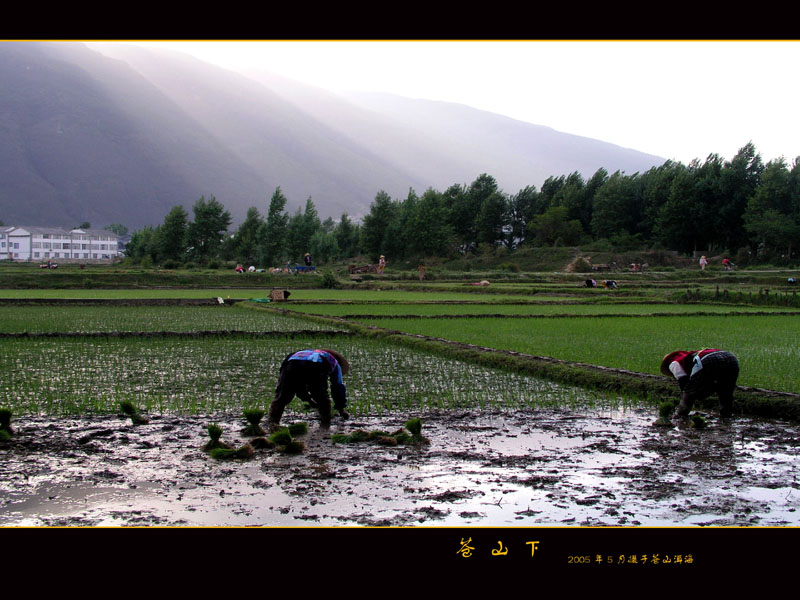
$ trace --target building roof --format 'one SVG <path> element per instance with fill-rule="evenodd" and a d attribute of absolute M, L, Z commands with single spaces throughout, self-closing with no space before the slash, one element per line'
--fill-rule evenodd
<path fill-rule="evenodd" d="M 20 226 L 13 226 L 0 230 L 5 232 L 9 235 L 40 235 L 45 234 L 68 235 L 88 235 L 96 237 L 104 236 L 112 238 L 116 240 L 119 236 L 114 232 L 109 230 L 92 228 L 80 229 L 67 229 L 60 227 L 21 226 Z"/>

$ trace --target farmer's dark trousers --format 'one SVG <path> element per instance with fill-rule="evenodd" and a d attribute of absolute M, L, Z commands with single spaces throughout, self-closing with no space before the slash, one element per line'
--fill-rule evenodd
<path fill-rule="evenodd" d="M 695 401 L 704 399 L 715 393 L 719 398 L 722 416 L 729 416 L 732 412 L 733 394 L 739 374 L 739 364 L 736 356 L 726 351 L 720 351 L 704 356 L 701 361 L 704 368 L 691 377 L 685 390 L 688 400 L 687 405 L 690 410 Z"/>
<path fill-rule="evenodd" d="M 297 396 L 302 400 L 306 401 L 310 398 L 315 403 L 323 422 L 331 422 L 331 402 L 328 392 L 328 363 L 315 363 L 311 361 L 297 360 L 285 360 L 281 366 L 279 377 L 275 392 L 275 397 L 270 407 L 268 418 L 271 422 L 278 423 L 282 417 L 285 407 Z"/>

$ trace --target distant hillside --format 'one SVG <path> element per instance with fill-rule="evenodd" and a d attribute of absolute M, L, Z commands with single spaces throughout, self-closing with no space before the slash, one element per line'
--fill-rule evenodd
<path fill-rule="evenodd" d="M 379 189 L 403 199 L 411 187 L 421 193 L 430 186 L 441 190 L 454 183 L 470 183 L 484 171 L 495 177 L 503 190 L 511 194 L 528 184 L 539 187 L 546 177 L 578 171 L 589 177 L 600 167 L 634 173 L 665 162 L 661 158 L 454 104 L 415 100 L 376 94 L 345 97 L 265 73 L 237 74 L 178 53 L 121 45 L 66 43 L 0 42 L 0 218 L 3 222 L 73 226 L 85 220 L 99 227 L 116 221 L 133 228 L 160 223 L 171 207 L 179 203 L 189 208 L 202 195 L 215 195 L 231 212 L 236 225 L 251 205 L 265 213 L 272 191 L 281 185 L 292 212 L 311 196 L 321 216 L 364 215 Z"/>

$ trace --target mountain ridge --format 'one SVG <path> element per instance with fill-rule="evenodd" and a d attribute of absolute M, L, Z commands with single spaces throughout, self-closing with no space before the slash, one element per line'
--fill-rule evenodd
<path fill-rule="evenodd" d="M 545 178 L 579 171 L 588 179 L 598 168 L 633 173 L 664 163 L 662 158 L 457 104 L 377 94 L 337 94 L 265 72 L 235 73 L 181 53 L 121 44 L 62 42 L 0 42 L 0 76 L 7 84 L 0 93 L 0 219 L 11 224 L 61 223 L 69 227 L 86 220 L 100 226 L 115 222 L 134 228 L 160 223 L 172 206 L 180 204 L 189 209 L 201 195 L 214 195 L 231 212 L 235 226 L 253 205 L 264 215 L 274 189 L 280 186 L 289 201 L 287 208 L 291 213 L 312 198 L 321 217 L 339 217 L 344 211 L 357 220 L 367 213 L 374 196 L 382 189 L 395 198 L 404 198 L 412 188 L 420 194 L 430 187 L 441 190 L 453 184 L 468 184 L 484 172 L 493 176 L 504 191 L 514 193 L 528 184 L 540 187 Z"/>

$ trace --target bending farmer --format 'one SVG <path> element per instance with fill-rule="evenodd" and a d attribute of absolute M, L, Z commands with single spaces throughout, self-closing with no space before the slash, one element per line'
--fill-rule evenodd
<path fill-rule="evenodd" d="M 721 405 L 720 414 L 723 418 L 732 416 L 733 393 L 739 373 L 739 364 L 737 358 L 730 352 L 714 349 L 705 349 L 697 351 L 678 350 L 665 356 L 662 361 L 660 370 L 666 377 L 672 375 L 677 379 L 681 392 L 681 399 L 677 409 L 678 416 L 685 416 L 689 414 L 695 401 L 703 399 L 715 393 L 717 394 Z"/>
<path fill-rule="evenodd" d="M 345 420 L 350 415 L 344 410 L 347 403 L 346 390 L 341 377 L 349 372 L 349 363 L 340 353 L 328 349 L 300 350 L 287 356 L 282 363 L 274 400 L 271 404 L 268 417 L 269 423 L 278 424 L 285 408 L 296 396 L 318 409 L 322 424 L 329 424 L 331 420 L 331 400 L 328 394 L 328 380 L 330 380 L 334 408 Z"/>

